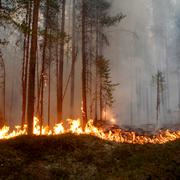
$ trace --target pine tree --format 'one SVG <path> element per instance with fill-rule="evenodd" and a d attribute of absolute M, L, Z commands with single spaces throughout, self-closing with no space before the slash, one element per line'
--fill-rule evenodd
<path fill-rule="evenodd" d="M 76 0 L 73 0 L 72 13 L 72 61 L 71 72 L 72 70 L 71 75 L 71 91 L 70 104 L 70 108 L 71 118 L 74 118 L 74 103 L 75 87 L 75 65 L 77 53 L 76 40 L 76 13 Z"/>
<path fill-rule="evenodd" d="M 157 126 L 159 126 L 159 120 L 160 106 L 161 102 L 163 99 L 162 100 L 161 95 L 165 89 L 166 84 L 164 83 L 166 83 L 165 80 L 165 76 L 162 74 L 164 73 L 160 71 L 160 70 L 158 70 L 156 76 L 155 74 L 152 78 L 153 82 L 153 85 L 157 86 L 156 87 L 157 98 L 156 99 L 156 116 Z"/>
<path fill-rule="evenodd" d="M 26 3 L 26 17 L 25 21 L 24 36 L 23 55 L 22 72 L 22 123 L 21 121 L 22 128 L 24 127 L 26 115 L 27 99 L 27 84 L 28 72 L 29 56 L 30 40 L 31 24 L 31 20 L 32 2 L 30 1 Z"/>
<path fill-rule="evenodd" d="M 87 66 L 86 49 L 86 41 L 87 43 L 86 34 L 86 17 L 87 9 L 85 0 L 82 0 L 82 17 L 81 15 L 82 21 L 82 114 L 83 128 L 84 130 L 87 122 L 87 79 L 86 75 L 87 71 Z"/>
<path fill-rule="evenodd" d="M 4 113 L 0 113 L 0 128 L 2 128 L 4 126 L 6 118 L 6 74 L 5 65 L 2 55 L 1 50 L 0 53 L 0 89 L 4 90 L 3 91 L 3 97 L 2 99 L 3 103 L 2 101 L 3 108 L 2 112 Z"/>
<path fill-rule="evenodd" d="M 62 0 L 62 4 L 61 19 L 61 28 L 60 33 L 61 37 L 60 44 L 60 53 L 59 57 L 58 74 L 58 90 L 57 94 L 58 92 L 57 106 L 58 122 L 61 122 L 62 121 L 63 105 L 63 78 L 64 72 L 63 74 L 64 68 L 64 53 L 65 39 L 66 35 L 65 34 L 65 14 L 66 0 Z"/>
<path fill-rule="evenodd" d="M 106 107 L 112 107 L 114 100 L 113 95 L 113 91 L 116 89 L 114 88 L 120 84 L 113 84 L 111 80 L 111 76 L 110 61 L 102 56 L 98 58 L 96 62 L 98 64 L 96 64 L 98 72 L 99 80 L 99 93 L 100 105 L 99 103 L 100 111 L 100 120 L 103 120 L 103 109 L 104 111 L 108 108 Z"/>
<path fill-rule="evenodd" d="M 33 134 L 33 123 L 34 113 L 35 95 L 35 78 L 36 60 L 37 46 L 38 28 L 38 20 L 39 12 L 40 0 L 34 0 L 33 3 L 33 17 L 32 28 L 31 45 L 30 54 L 29 69 L 28 86 L 28 94 L 27 111 L 28 129 L 28 135 Z"/>

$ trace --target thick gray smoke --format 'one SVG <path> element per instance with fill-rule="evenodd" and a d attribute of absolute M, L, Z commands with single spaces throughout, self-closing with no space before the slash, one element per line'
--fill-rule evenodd
<path fill-rule="evenodd" d="M 152 124 L 156 122 L 156 89 L 152 84 L 152 76 L 156 74 L 158 70 L 162 71 L 165 77 L 166 83 L 165 91 L 162 95 L 163 101 L 161 102 L 160 117 L 160 125 L 161 127 L 168 124 L 175 124 L 180 123 L 180 108 L 179 91 L 180 85 L 179 81 L 180 77 L 179 68 L 180 63 L 178 54 L 179 50 L 179 43 L 180 27 L 178 27 L 178 19 L 180 19 L 179 7 L 180 2 L 175 0 L 113 0 L 113 5 L 112 14 L 120 11 L 126 14 L 127 16 L 121 24 L 111 29 L 110 47 L 108 47 L 106 55 L 112 60 L 112 72 L 114 81 L 120 83 L 120 85 L 116 90 L 115 96 L 116 102 L 114 106 L 116 118 L 120 124 L 130 124 L 135 126 L 141 124 Z"/>

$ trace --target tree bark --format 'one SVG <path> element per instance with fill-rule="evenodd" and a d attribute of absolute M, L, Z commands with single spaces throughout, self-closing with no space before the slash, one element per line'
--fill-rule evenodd
<path fill-rule="evenodd" d="M 87 100 L 86 87 L 87 83 L 86 74 L 87 70 L 86 69 L 87 65 L 86 61 L 87 63 L 86 54 L 86 27 L 85 22 L 86 24 L 86 7 L 85 0 L 82 0 L 82 121 L 83 119 L 82 126 L 84 130 L 87 122 Z"/>
<path fill-rule="evenodd" d="M 95 55 L 96 61 L 95 59 L 96 63 L 96 72 L 95 76 L 96 74 L 95 91 L 95 120 L 94 118 L 95 123 L 97 122 L 98 118 L 98 71 L 97 62 L 99 54 L 99 31 L 98 16 L 98 10 L 96 7 L 96 57 Z"/>
<path fill-rule="evenodd" d="M 157 76 L 157 102 L 156 111 L 157 115 L 156 113 L 157 127 L 159 124 L 159 118 L 160 104 L 160 82 L 159 73 Z"/>
<path fill-rule="evenodd" d="M 64 58 L 64 45 L 65 41 L 64 43 L 65 36 L 64 38 L 65 34 L 65 10 L 66 0 L 62 0 L 62 12 L 61 29 L 61 35 L 62 37 L 60 43 L 60 52 L 59 67 L 58 80 L 59 84 L 58 87 L 58 101 L 57 105 L 58 113 L 57 111 L 58 115 L 58 122 L 61 122 L 62 120 L 63 103 L 63 74 Z"/>
<path fill-rule="evenodd" d="M 24 127 L 26 115 L 27 99 L 27 85 L 28 71 L 29 55 L 30 38 L 31 15 L 32 4 L 31 0 L 30 2 L 28 2 L 27 12 L 26 23 L 28 27 L 28 32 L 26 32 L 24 39 L 24 51 L 23 62 L 22 79 L 22 122 L 21 124 L 22 128 Z"/>
<path fill-rule="evenodd" d="M 33 133 L 33 123 L 34 113 L 35 95 L 35 71 L 36 67 L 37 43 L 37 39 L 38 33 L 37 35 L 38 29 L 38 20 L 39 10 L 40 0 L 34 0 L 33 3 L 33 16 L 32 31 L 31 44 L 30 55 L 29 70 L 28 87 L 28 94 L 27 111 L 28 129 L 28 135 L 34 134 Z"/>
<path fill-rule="evenodd" d="M 49 50 L 49 65 L 48 80 L 49 84 L 48 85 L 49 89 L 48 87 L 48 127 L 50 127 L 50 122 L 51 108 L 51 63 L 52 59 L 51 61 L 52 55 L 52 48 L 51 50 L 52 46 L 51 31 L 50 29 L 50 35 Z"/>
<path fill-rule="evenodd" d="M 100 107 L 100 120 L 103 120 L 103 103 L 102 90 L 102 78 L 100 78 L 100 92 L 99 90 L 100 96 L 100 103 L 99 101 L 100 105 L 99 103 Z"/>
<path fill-rule="evenodd" d="M 43 46 L 42 62 L 41 80 L 41 104 L 40 119 L 40 133 L 42 133 L 42 128 L 44 119 L 43 115 L 44 107 L 44 91 L 45 75 L 45 67 L 46 55 L 47 39 L 48 23 L 49 7 L 49 2 L 50 1 L 46 0 L 46 8 L 45 23 L 44 41 Z"/>
<path fill-rule="evenodd" d="M 73 0 L 73 7 L 72 20 L 73 18 L 72 23 L 72 64 L 71 71 L 72 69 L 71 79 L 71 93 L 70 98 L 71 96 L 70 101 L 70 108 L 71 118 L 74 118 L 74 99 L 75 83 L 75 67 L 76 55 L 76 51 L 75 36 L 75 24 L 76 26 L 75 21 L 76 14 L 75 11 L 75 0 Z"/>
<path fill-rule="evenodd" d="M 2 85 L 1 83 L 0 85 L 4 86 L 2 87 L 3 89 L 3 116 L 1 120 L 0 118 L 0 128 L 1 128 L 5 125 L 6 121 L 6 75 L 5 64 L 0 50 L 0 72 L 2 69 L 2 79 L 3 77 L 2 81 Z"/>

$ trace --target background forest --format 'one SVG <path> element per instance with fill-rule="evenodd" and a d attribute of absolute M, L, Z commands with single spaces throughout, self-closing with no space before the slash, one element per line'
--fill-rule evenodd
<path fill-rule="evenodd" d="M 59 1 L 53 0 L 36 0 L 32 1 L 28 0 L 0 0 L 0 47 L 1 51 L 0 66 L 0 74 L 1 126 L 5 122 L 10 125 L 27 123 L 32 124 L 32 120 L 33 114 L 39 117 L 42 125 L 47 124 L 52 125 L 64 119 L 81 117 L 81 109 L 84 125 L 88 119 L 92 117 L 95 121 L 115 118 L 119 125 L 129 125 L 133 126 L 154 125 L 161 127 L 178 124 L 180 115 L 180 80 L 179 57 L 179 35 L 180 30 L 179 19 L 179 2 L 175 0 L 140 0 L 136 1 L 128 0 L 63 0 Z"/>

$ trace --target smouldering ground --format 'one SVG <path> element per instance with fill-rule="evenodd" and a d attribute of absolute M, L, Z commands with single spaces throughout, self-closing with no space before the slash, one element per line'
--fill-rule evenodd
<path fill-rule="evenodd" d="M 65 135 L 49 137 L 29 137 L 27 136 L 17 137 L 13 139 L 0 141 L 0 179 L 9 179 L 19 180 L 30 179 L 37 180 L 35 179 L 43 180 L 70 179 L 81 180 L 118 179 L 116 180 L 127 179 L 131 180 L 135 179 L 140 180 L 153 179 L 171 180 L 180 179 L 180 140 L 161 145 L 153 144 L 142 145 L 124 144 L 119 144 L 102 140 L 95 137 L 84 135 L 77 136 L 70 134 Z"/>

